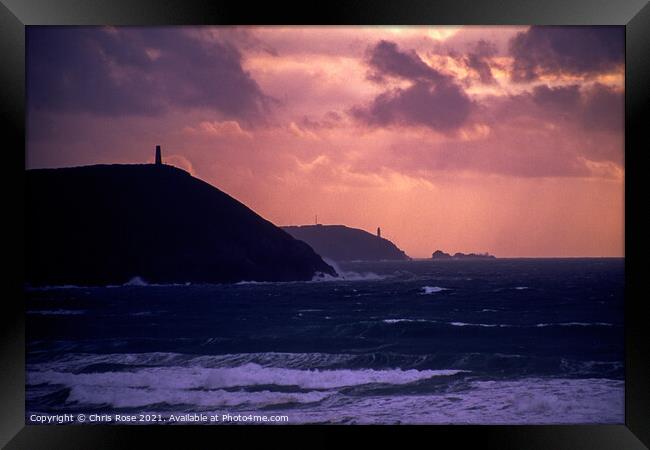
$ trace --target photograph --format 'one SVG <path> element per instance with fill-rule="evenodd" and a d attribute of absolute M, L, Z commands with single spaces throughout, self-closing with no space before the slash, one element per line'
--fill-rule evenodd
<path fill-rule="evenodd" d="M 396 25 L 98 26 L 26 25 L 25 30 L 25 132 L 24 209 L 25 425 L 626 425 L 625 109 L 626 79 L 626 26 L 581 25 Z"/>

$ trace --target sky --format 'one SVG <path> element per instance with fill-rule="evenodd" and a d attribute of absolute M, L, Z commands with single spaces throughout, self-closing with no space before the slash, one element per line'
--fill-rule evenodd
<path fill-rule="evenodd" d="M 223 190 L 278 226 L 309 224 L 342 224 L 375 233 L 376 228 L 412 257 L 429 257 L 437 248 L 447 252 L 488 252 L 499 257 L 624 256 L 624 27 L 164 27 L 31 27 L 27 27 L 27 169 L 97 164 L 153 162 L 155 144 L 162 147 L 164 162 L 181 168 Z"/>

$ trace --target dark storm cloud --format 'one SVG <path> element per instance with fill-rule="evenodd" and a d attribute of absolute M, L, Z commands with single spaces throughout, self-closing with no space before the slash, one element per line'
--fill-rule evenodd
<path fill-rule="evenodd" d="M 352 112 L 355 117 L 370 125 L 384 126 L 393 124 L 402 125 L 423 125 L 439 131 L 450 131 L 461 127 L 465 122 L 470 111 L 471 102 L 458 86 L 450 82 L 446 81 L 434 84 L 418 81 L 408 88 L 402 89 L 396 89 L 380 94 L 368 106 L 353 108 Z"/>
<path fill-rule="evenodd" d="M 624 119 L 624 98 L 623 93 L 601 84 L 597 83 L 590 87 L 581 89 L 576 85 L 551 88 L 545 85 L 536 86 L 533 90 L 532 95 L 533 101 L 544 113 L 548 117 L 554 117 L 575 123 L 590 131 L 611 131 L 622 132 Z"/>
<path fill-rule="evenodd" d="M 534 80 L 545 74 L 575 74 L 590 75 L 610 71 L 624 63 L 624 27 L 537 27 L 533 26 L 527 31 L 518 34 L 510 41 L 510 54 L 514 59 L 513 70 L 511 74 L 512 79 L 516 81 L 529 81 Z"/>
<path fill-rule="evenodd" d="M 400 51 L 396 43 L 382 40 L 369 50 L 369 54 L 368 63 L 372 70 L 369 78 L 376 81 L 381 81 L 386 76 L 390 76 L 413 80 L 429 80 L 434 81 L 439 80 L 443 77 L 439 72 L 424 63 L 414 51 Z"/>
<path fill-rule="evenodd" d="M 450 77 L 429 66 L 413 51 L 401 51 L 395 43 L 382 40 L 369 50 L 368 64 L 371 69 L 369 79 L 381 82 L 387 77 L 393 77 L 412 82 L 411 86 L 388 90 L 379 95 L 367 105 L 352 107 L 351 112 L 353 117 L 369 125 L 381 126 L 394 125 L 423 125 L 436 130 L 446 132 L 455 130 L 464 124 L 470 112 L 472 103 L 461 87 Z"/>
<path fill-rule="evenodd" d="M 487 84 L 494 84 L 496 81 L 492 74 L 490 66 L 487 61 L 487 59 L 496 55 L 497 51 L 496 47 L 493 43 L 483 40 L 478 41 L 473 50 L 468 53 L 464 60 L 466 66 L 478 75 L 482 83 Z"/>
<path fill-rule="evenodd" d="M 619 92 L 598 83 L 589 93 L 584 100 L 582 120 L 585 127 L 589 129 L 598 130 L 604 130 L 622 133 L 624 132 L 624 106 L 625 102 L 623 93 Z"/>
<path fill-rule="evenodd" d="M 211 109 L 233 117 L 253 121 L 261 118 L 269 102 L 255 81 L 242 69 L 240 52 L 227 42 L 207 42 L 192 36 L 178 28 L 139 29 L 135 28 L 112 29 L 89 27 L 29 27 L 27 34 L 27 75 L 29 107 L 61 111 L 87 112 L 104 115 L 156 115 L 174 107 L 201 107 Z"/>
<path fill-rule="evenodd" d="M 546 85 L 538 85 L 533 90 L 533 99 L 535 103 L 544 108 L 546 107 L 557 108 L 561 110 L 570 111 L 574 109 L 580 100 L 580 93 L 579 86 L 575 85 L 566 86 L 550 87 Z"/>

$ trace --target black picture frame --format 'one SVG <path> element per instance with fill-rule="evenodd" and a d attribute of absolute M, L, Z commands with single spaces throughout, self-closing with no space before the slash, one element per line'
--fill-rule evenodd
<path fill-rule="evenodd" d="M 139 444 L 149 446 L 152 439 L 165 444 L 181 443 L 181 449 L 199 437 L 211 446 L 223 446 L 223 437 L 240 439 L 244 443 L 259 432 L 282 445 L 299 440 L 294 432 L 317 434 L 318 443 L 336 445 L 348 434 L 370 430 L 374 438 L 403 444 L 413 433 L 438 447 L 472 445 L 494 448 L 640 449 L 650 445 L 650 369 L 649 334 L 644 313 L 643 259 L 645 253 L 645 227 L 643 188 L 646 153 L 650 147 L 645 119 L 650 99 L 650 5 L 644 0 L 613 1 L 601 0 L 556 0 L 543 2 L 531 0 L 476 0 L 414 1 L 342 0 L 294 5 L 276 3 L 186 0 L 0 0 L 0 109 L 6 130 L 3 134 L 5 175 L 3 179 L 7 252 L 6 288 L 2 315 L 2 349 L 0 397 L 0 444 L 10 449 L 67 448 L 132 448 Z M 25 25 L 134 25 L 311 24 L 398 25 L 405 24 L 458 25 L 624 25 L 626 30 L 625 245 L 626 283 L 625 305 L 626 363 L 625 425 L 527 426 L 472 426 L 292 427 L 230 427 L 59 426 L 25 425 L 25 366 L 23 289 L 24 243 L 23 220 L 23 179 L 25 167 Z"/>

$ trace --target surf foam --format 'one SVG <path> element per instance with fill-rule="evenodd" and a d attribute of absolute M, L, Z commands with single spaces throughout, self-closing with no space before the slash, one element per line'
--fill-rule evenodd
<path fill-rule="evenodd" d="M 440 287 L 436 286 L 424 286 L 420 289 L 422 290 L 421 295 L 427 295 L 437 293 L 444 291 L 449 290 L 449 288 Z"/>

